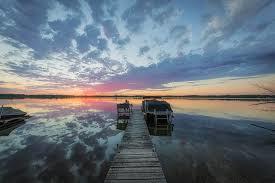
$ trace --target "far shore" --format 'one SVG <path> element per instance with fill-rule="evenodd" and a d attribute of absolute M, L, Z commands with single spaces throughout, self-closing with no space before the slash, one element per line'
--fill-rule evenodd
<path fill-rule="evenodd" d="M 275 101 L 275 95 L 181 95 L 166 95 L 160 96 L 156 95 L 152 96 L 144 95 L 89 95 L 91 96 L 85 95 L 46 95 L 48 94 L 42 95 L 35 95 L 15 94 L 0 94 L 0 99 L 54 99 L 75 98 L 126 98 L 145 99 L 149 99 L 153 98 L 158 99 L 184 99 L 205 100 L 238 100 L 259 101 Z"/>

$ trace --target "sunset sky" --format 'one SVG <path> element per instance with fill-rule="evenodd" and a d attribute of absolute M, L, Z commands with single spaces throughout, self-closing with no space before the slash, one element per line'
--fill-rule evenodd
<path fill-rule="evenodd" d="M 192 94 L 262 94 L 266 93 L 254 85 L 261 84 L 271 87 L 275 86 L 275 0 L 195 0 L 191 1 L 183 0 L 141 0 L 137 1 L 121 0 L 0 0 L 0 93 L 51 94 L 72 94 L 76 95 L 117 94 L 187 95 Z"/>

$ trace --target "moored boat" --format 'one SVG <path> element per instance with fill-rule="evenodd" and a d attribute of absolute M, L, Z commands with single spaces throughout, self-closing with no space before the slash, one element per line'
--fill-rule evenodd
<path fill-rule="evenodd" d="M 2 106 L 0 110 L 0 136 L 3 135 L 8 135 L 11 131 L 25 122 L 25 119 L 29 118 L 31 116 L 28 116 L 26 112 L 21 111 L 21 110 L 10 107 L 4 107 Z"/>
<path fill-rule="evenodd" d="M 148 124 L 157 126 L 170 124 L 172 121 L 173 115 L 173 111 L 169 103 L 165 101 L 155 100 L 144 100 L 142 103 L 142 110 L 144 114 L 144 117 L 147 123 Z"/>
<path fill-rule="evenodd" d="M 10 107 L 6 107 L 2 106 L 0 110 L 0 119 L 8 119 L 18 117 L 22 117 L 27 115 L 27 113 L 22 111 L 21 110 Z"/>

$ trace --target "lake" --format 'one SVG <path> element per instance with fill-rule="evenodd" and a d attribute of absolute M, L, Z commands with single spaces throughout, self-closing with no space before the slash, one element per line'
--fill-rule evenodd
<path fill-rule="evenodd" d="M 167 99 L 174 111 L 173 128 L 167 132 L 156 133 L 153 129 L 151 136 L 168 182 L 207 183 L 226 183 L 235 182 L 244 183 L 275 182 L 275 104 L 256 101 L 199 100 L 175 99 Z M 101 98 L 73 98 L 69 99 L 30 99 L 0 100 L 0 104 L 14 107 L 27 112 L 32 116 L 23 124 L 14 129 L 8 136 L 0 136 L 0 182 L 6 183 L 17 182 L 103 182 L 111 161 L 117 151 L 117 146 L 121 141 L 124 131 L 117 129 L 117 124 L 116 104 L 125 100 L 123 99 Z M 136 108 L 140 108 L 141 99 L 128 99 Z"/>

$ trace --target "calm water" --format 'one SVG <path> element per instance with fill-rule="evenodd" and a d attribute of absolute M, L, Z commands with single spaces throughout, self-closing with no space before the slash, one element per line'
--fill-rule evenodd
<path fill-rule="evenodd" d="M 219 183 L 236 182 L 244 183 L 262 182 L 267 183 L 275 182 L 275 132 L 254 126 L 256 125 L 275 130 L 275 104 L 258 104 L 261 102 L 233 101 L 219 101 L 170 99 L 175 115 L 173 131 L 166 134 L 170 136 L 151 136 L 156 148 L 165 173 L 169 182 L 178 182 L 197 183 L 204 182 Z M 120 100 L 110 99 L 95 99 L 80 98 L 76 99 L 58 99 L 42 100 L 34 99 L 12 100 L 0 100 L 0 104 L 7 104 L 30 113 L 33 117 L 27 120 L 26 123 L 13 130 L 8 136 L 0 136 L 0 182 L 102 182 L 108 169 L 109 164 L 115 154 L 117 146 L 121 141 L 124 132 L 116 128 L 116 104 Z M 138 108 L 142 100 L 133 100 L 129 100 Z"/>

